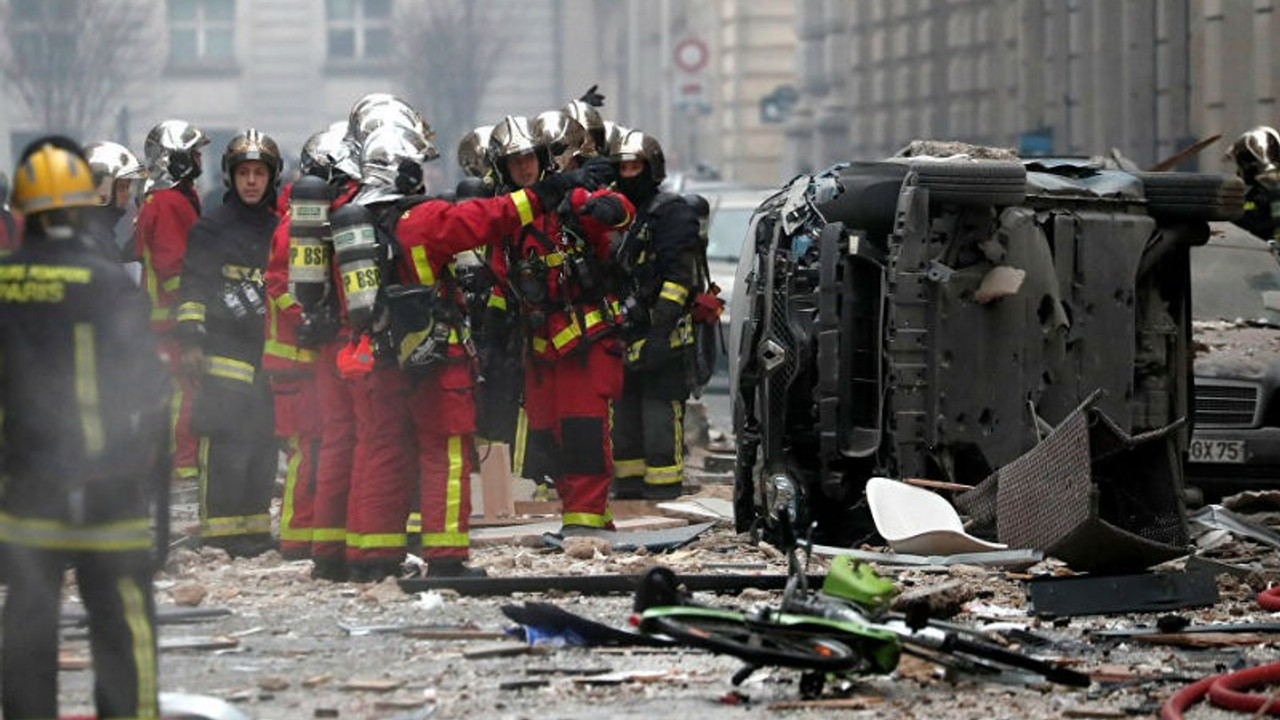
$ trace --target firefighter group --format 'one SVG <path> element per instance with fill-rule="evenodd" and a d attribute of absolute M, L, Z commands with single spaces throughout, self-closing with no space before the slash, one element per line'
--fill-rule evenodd
<path fill-rule="evenodd" d="M 199 486 L 199 543 L 247 557 L 275 548 L 288 559 L 311 559 L 318 580 L 372 582 L 404 573 L 409 552 L 421 554 L 427 577 L 483 577 L 469 561 L 470 477 L 491 451 L 510 449 L 511 470 L 561 500 L 563 536 L 612 530 L 610 498 L 672 499 L 683 491 L 683 407 L 697 376 L 695 327 L 715 325 L 718 301 L 706 286 L 698 202 L 658 189 L 667 169 L 658 138 L 603 120 L 595 91 L 535 117 L 508 116 L 466 134 L 456 151 L 465 179 L 447 193 L 424 185 L 424 164 L 439 158 L 430 126 L 415 108 L 389 93 L 366 94 L 342 120 L 312 135 L 301 149 L 297 174 L 285 183 L 282 150 L 266 131 L 245 128 L 221 150 L 222 204 L 203 208 L 197 189 L 210 139 L 195 123 L 169 118 L 149 130 L 141 159 L 121 144 L 48 136 L 32 142 L 20 156 L 0 233 L 0 347 L 4 428 L 0 529 L 8 591 L 4 611 L 3 714 L 11 718 L 55 718 L 58 611 L 63 569 L 72 564 L 91 623 L 99 716 L 156 718 L 154 608 L 149 584 L 168 544 L 154 530 L 166 526 L 171 483 L 186 480 Z M 116 241 L 131 203 L 137 209 L 125 243 Z M 283 473 L 277 535 L 270 511 Z"/>

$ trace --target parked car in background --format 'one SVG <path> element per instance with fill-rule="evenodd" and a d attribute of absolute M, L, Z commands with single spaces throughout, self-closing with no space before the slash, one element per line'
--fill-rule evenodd
<path fill-rule="evenodd" d="M 752 216 L 763 201 L 778 191 L 774 189 L 741 187 L 710 192 L 697 193 L 707 199 L 709 207 L 707 259 L 710 280 L 720 288 L 719 296 L 727 302 L 721 318 L 722 338 L 727 345 L 731 316 L 729 302 L 732 297 L 735 275 Z M 716 372 L 711 381 L 711 386 L 728 386 L 728 352 L 720 352 Z"/>
<path fill-rule="evenodd" d="M 1194 431 L 1188 450 L 1187 483 L 1201 491 L 1206 501 L 1216 501 L 1226 494 L 1244 490 L 1280 488 L 1280 352 L 1280 263 L 1271 244 L 1230 223 L 1211 223 L 1212 234 L 1207 245 L 1191 250 L 1194 348 Z"/>

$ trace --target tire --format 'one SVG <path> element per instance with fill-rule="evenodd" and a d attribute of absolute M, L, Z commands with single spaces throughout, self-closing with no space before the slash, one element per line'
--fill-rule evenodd
<path fill-rule="evenodd" d="M 872 239 L 884 237 L 892 230 L 895 217 L 898 197 L 903 180 L 909 169 L 906 164 L 883 162 L 858 162 L 841 169 L 837 181 L 842 193 L 816 207 L 828 223 L 841 222 L 849 229 L 865 231 Z"/>
<path fill-rule="evenodd" d="M 950 161 L 912 162 L 910 168 L 917 176 L 919 185 L 929 189 L 931 202 L 975 206 L 1009 206 L 1022 204 L 1026 198 L 1026 169 L 1020 162 L 1006 161 Z"/>
<path fill-rule="evenodd" d="M 1223 221 L 1237 219 L 1242 216 L 1245 193 L 1244 183 L 1237 178 L 1212 174 L 1164 172 L 1138 172 L 1133 174 L 1142 181 L 1147 202 L 1148 213 L 1154 217 L 1181 220 Z"/>
<path fill-rule="evenodd" d="M 808 629 L 802 626 L 783 626 L 765 622 L 752 621 L 745 618 L 695 612 L 671 614 L 645 618 L 640 629 L 645 632 L 665 635 L 682 643 L 715 653 L 733 656 L 751 665 L 774 666 L 835 672 L 854 668 L 862 660 L 848 645 L 834 638 L 824 629 Z"/>

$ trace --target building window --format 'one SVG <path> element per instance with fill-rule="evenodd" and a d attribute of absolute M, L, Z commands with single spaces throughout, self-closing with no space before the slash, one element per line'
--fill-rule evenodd
<path fill-rule="evenodd" d="M 234 34 L 235 0 L 168 0 L 168 28 L 171 65 L 181 67 L 204 66 L 227 66 L 234 63 Z"/>
<path fill-rule="evenodd" d="M 391 0 L 326 0 L 328 54 L 329 60 L 341 62 L 383 60 L 390 56 L 392 40 Z"/>
<path fill-rule="evenodd" d="M 75 47 L 75 36 L 79 11 L 79 0 L 13 0 L 10 5 L 10 28 L 12 48 L 16 57 L 21 58 L 24 72 L 35 75 L 46 81 L 56 81 L 67 76 L 74 64 L 75 53 L 67 50 Z"/>

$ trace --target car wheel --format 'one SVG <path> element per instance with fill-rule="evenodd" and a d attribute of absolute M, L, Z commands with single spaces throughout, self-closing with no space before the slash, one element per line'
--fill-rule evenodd
<path fill-rule="evenodd" d="M 1215 221 L 1236 219 L 1242 216 L 1245 192 L 1243 182 L 1237 178 L 1211 174 L 1195 173 L 1139 172 L 1133 174 L 1143 182 L 1149 215 L 1159 218 Z"/>
<path fill-rule="evenodd" d="M 930 200 L 934 202 L 984 206 L 1009 206 L 1022 204 L 1026 198 L 1026 169 L 1020 162 L 1004 161 L 938 161 L 911 163 L 910 168 L 917 176 L 919 185 L 929 189 Z"/>
<path fill-rule="evenodd" d="M 909 169 L 905 164 L 881 162 L 858 162 L 841 169 L 837 181 L 841 191 L 835 198 L 817 205 L 817 209 L 828 223 L 841 222 L 849 229 L 863 231 L 874 237 L 886 235 L 892 230 L 901 184 Z"/>

